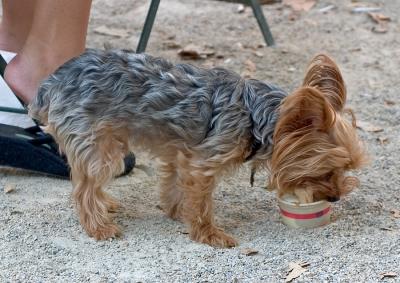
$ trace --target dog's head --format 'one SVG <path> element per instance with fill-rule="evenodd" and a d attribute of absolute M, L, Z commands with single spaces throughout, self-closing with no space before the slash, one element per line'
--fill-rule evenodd
<path fill-rule="evenodd" d="M 336 64 L 327 55 L 317 55 L 311 62 L 302 86 L 284 100 L 280 107 L 280 117 L 277 123 L 274 134 L 274 148 L 270 164 L 271 175 L 270 186 L 278 190 L 278 195 L 290 192 L 298 196 L 302 203 L 311 202 L 324 199 L 330 201 L 335 201 L 352 190 L 359 183 L 357 178 L 345 176 L 346 171 L 359 168 L 366 163 L 365 152 L 356 132 L 355 119 L 351 111 L 344 108 L 346 100 L 346 89 L 340 72 Z M 352 119 L 347 121 L 348 115 Z"/>

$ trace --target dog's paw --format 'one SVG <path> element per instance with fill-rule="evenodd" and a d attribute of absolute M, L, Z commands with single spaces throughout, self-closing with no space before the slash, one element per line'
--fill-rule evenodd
<path fill-rule="evenodd" d="M 100 227 L 99 226 L 96 230 L 90 231 L 88 231 L 89 236 L 90 236 L 96 239 L 97 240 L 106 240 L 111 238 L 115 238 L 121 235 L 122 234 L 120 229 L 117 225 L 113 224 L 108 224 L 108 225 Z"/>
<path fill-rule="evenodd" d="M 227 234 L 222 230 L 217 228 L 211 228 L 213 229 L 208 229 L 204 231 L 204 230 L 199 233 L 195 233 L 191 235 L 191 238 L 196 241 L 207 244 L 214 247 L 229 248 L 233 247 L 238 245 L 238 242 L 231 236 Z"/>
<path fill-rule="evenodd" d="M 180 205 L 175 205 L 171 207 L 167 207 L 163 208 L 164 211 L 167 216 L 172 219 L 177 221 L 182 220 L 181 207 Z"/>
<path fill-rule="evenodd" d="M 107 205 L 107 209 L 109 213 L 113 213 L 118 212 L 116 211 L 120 208 L 120 204 L 118 202 L 114 201 L 110 202 L 108 202 Z"/>

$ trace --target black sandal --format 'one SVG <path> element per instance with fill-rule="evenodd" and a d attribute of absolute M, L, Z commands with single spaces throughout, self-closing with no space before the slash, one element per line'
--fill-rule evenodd
<path fill-rule="evenodd" d="M 37 125 L 29 128 L 23 128 L 0 123 L 0 166 L 4 166 L 22 169 L 59 177 L 66 178 L 70 178 L 70 168 L 64 155 L 60 154 L 58 146 L 50 135 L 43 132 L 35 120 Z M 124 159 L 125 169 L 121 176 L 128 174 L 132 171 L 135 166 L 135 154 L 129 153 Z M 27 110 L 0 106 L 0 111 L 26 114 Z M 4 72 L 7 64 L 3 57 L 0 54 L 0 75 L 4 78 Z M 23 102 L 20 100 L 23 106 Z"/>

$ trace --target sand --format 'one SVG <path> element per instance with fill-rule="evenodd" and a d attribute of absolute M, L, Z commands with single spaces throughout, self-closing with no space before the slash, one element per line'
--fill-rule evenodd
<path fill-rule="evenodd" d="M 390 17 L 386 33 L 376 33 L 371 30 L 377 26 L 367 14 L 351 14 L 351 0 L 328 1 L 322 0 L 308 12 L 296 14 L 280 3 L 263 6 L 278 46 L 271 48 L 259 46 L 263 40 L 250 10 L 237 14 L 237 5 L 213 1 L 171 0 L 162 2 L 148 48 L 150 54 L 166 57 L 176 62 L 181 61 L 174 46 L 192 43 L 215 51 L 215 55 L 208 58 L 189 62 L 200 65 L 219 65 L 241 73 L 245 72 L 247 59 L 253 61 L 257 68 L 251 75 L 258 79 L 272 81 L 290 92 L 300 84 L 308 61 L 317 52 L 327 52 L 336 60 L 342 70 L 348 89 L 348 105 L 353 108 L 359 120 L 370 123 L 376 129 L 366 127 L 358 132 L 368 147 L 372 162 L 368 167 L 354 174 L 360 178 L 361 187 L 333 206 L 332 224 L 324 227 L 310 230 L 291 230 L 281 223 L 274 193 L 263 190 L 267 176 L 264 172 L 257 175 L 255 187 L 249 185 L 249 169 L 245 166 L 237 173 L 223 180 L 215 194 L 217 223 L 239 240 L 241 246 L 231 249 L 217 249 L 190 241 L 182 223 L 168 219 L 158 207 L 157 173 L 150 177 L 140 170 L 135 170 L 133 174 L 116 180 L 107 189 L 123 206 L 114 218 L 124 231 L 122 238 L 109 241 L 97 242 L 86 235 L 79 224 L 70 196 L 71 186 L 69 181 L 25 173 L 4 170 L 0 171 L 0 282 L 269 282 L 284 282 L 289 262 L 308 261 L 307 271 L 297 278 L 295 282 L 378 282 L 382 272 L 396 272 L 398 277 L 384 280 L 391 282 L 400 281 L 400 219 L 394 217 L 390 210 L 400 210 L 399 178 L 400 154 L 398 149 L 400 112 L 399 87 L 400 46 L 399 1 L 371 1 L 383 8 L 380 12 Z M 88 39 L 88 47 L 101 48 L 105 45 L 120 48 L 135 48 L 147 7 L 147 1 L 109 0 L 94 1 Z M 121 37 L 99 34 L 95 29 L 103 25 L 128 32 Z M 155 168 L 156 162 L 147 155 L 138 153 L 138 162 Z M 336 7 L 324 14 L 318 10 L 334 2 Z M 6 194 L 2 188 L 7 184 L 15 184 L 15 190 Z M 247 256 L 241 251 L 246 248 L 257 250 L 258 254 Z"/>

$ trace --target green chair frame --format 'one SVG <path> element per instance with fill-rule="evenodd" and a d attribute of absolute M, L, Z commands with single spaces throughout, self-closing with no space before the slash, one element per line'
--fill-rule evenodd
<path fill-rule="evenodd" d="M 158 9 L 161 0 L 151 0 L 150 6 L 148 11 L 139 41 L 136 51 L 137 53 L 141 53 L 145 52 L 150 35 L 155 19 Z M 265 41 L 268 46 L 274 46 L 274 40 L 271 32 L 263 12 L 258 0 L 242 0 L 243 3 L 251 6 L 255 17 L 257 20 L 258 24 L 263 36 Z"/>

